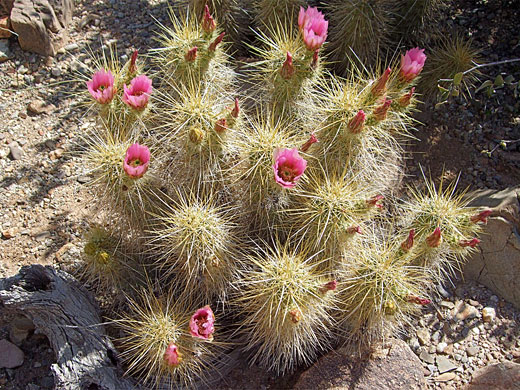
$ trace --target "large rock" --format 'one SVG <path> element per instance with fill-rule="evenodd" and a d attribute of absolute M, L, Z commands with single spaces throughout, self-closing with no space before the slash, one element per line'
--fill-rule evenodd
<path fill-rule="evenodd" d="M 294 387 L 295 390 L 320 389 L 339 390 L 390 390 L 403 389 L 412 390 L 427 389 L 421 362 L 404 341 L 400 340 L 391 340 L 388 347 L 384 348 L 381 352 L 367 360 L 362 360 L 340 351 L 333 351 L 319 359 L 317 363 L 302 374 Z"/>
<path fill-rule="evenodd" d="M 15 0 L 0 0 L 0 14 L 7 15 L 9 15 L 13 6 L 13 4 Z"/>
<path fill-rule="evenodd" d="M 520 222 L 520 205 L 518 198 L 520 191 L 519 187 L 498 192 L 488 190 L 476 194 L 477 198 L 471 205 L 493 208 L 493 212 L 484 228 L 484 232 L 481 236 L 481 241 L 478 251 L 469 259 L 464 268 L 465 279 L 474 280 L 483 284 L 520 309 L 520 238 L 519 234 Z"/>
<path fill-rule="evenodd" d="M 516 390 L 520 389 L 520 364 L 509 362 L 504 362 L 502 363 L 494 364 L 481 368 L 475 372 L 470 383 L 463 390 Z"/>
<path fill-rule="evenodd" d="M 72 18 L 73 6 L 73 0 L 15 0 L 12 8 L 10 17 L 13 30 L 17 33 L 19 42 L 22 49 L 44 55 L 54 56 L 59 49 L 65 45 L 68 36 L 66 28 Z"/>

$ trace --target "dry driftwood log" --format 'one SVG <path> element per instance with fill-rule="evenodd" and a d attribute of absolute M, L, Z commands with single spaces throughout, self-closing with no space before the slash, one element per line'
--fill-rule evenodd
<path fill-rule="evenodd" d="M 140 389 L 134 383 L 119 376 L 120 372 L 117 366 L 116 353 L 113 345 L 105 333 L 92 296 L 69 274 L 39 265 L 33 265 L 22 268 L 18 274 L 10 278 L 0 279 L 0 299 L 7 309 L 24 315 L 32 320 L 37 331 L 47 336 L 58 361 L 52 365 L 56 388 L 62 390 L 132 390 Z"/>

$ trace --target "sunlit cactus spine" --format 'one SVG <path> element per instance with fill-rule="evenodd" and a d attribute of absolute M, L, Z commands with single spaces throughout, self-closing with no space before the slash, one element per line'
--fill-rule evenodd
<path fill-rule="evenodd" d="M 490 212 L 486 210 L 482 211 L 468 206 L 470 199 L 466 197 L 464 191 L 456 193 L 456 182 L 446 185 L 442 180 L 438 189 L 432 181 L 426 181 L 426 191 L 422 192 L 418 190 L 411 189 L 411 199 L 401 205 L 401 215 L 402 221 L 400 225 L 404 234 L 406 234 L 413 229 L 414 235 L 413 247 L 411 250 L 415 257 L 414 264 L 429 268 L 439 279 L 445 276 L 455 269 L 459 269 L 464 259 L 479 243 L 478 235 L 481 231 L 481 224 L 486 222 Z"/>
<path fill-rule="evenodd" d="M 189 12 L 184 13 L 179 17 L 175 15 L 174 10 L 170 8 L 169 12 L 171 27 L 160 24 L 161 31 L 157 40 L 160 47 L 152 49 L 153 60 L 160 70 L 160 79 L 166 89 L 169 84 L 186 85 L 194 85 L 211 80 L 211 84 L 216 84 L 217 89 L 226 87 L 230 82 L 229 77 L 230 71 L 226 65 L 228 57 L 223 48 L 225 44 L 223 40 L 225 33 L 217 25 L 209 11 L 200 16 Z"/>
<path fill-rule="evenodd" d="M 210 307 L 207 306 L 197 310 L 176 299 L 172 295 L 168 294 L 157 296 L 151 291 L 144 290 L 140 292 L 138 300 L 129 300 L 130 311 L 114 321 L 124 334 L 117 342 L 122 357 L 126 365 L 126 372 L 138 378 L 146 384 L 154 388 L 165 386 L 171 389 L 189 388 L 206 382 L 212 371 L 217 369 L 219 354 L 221 350 L 212 336 L 215 331 L 215 317 Z M 218 331 L 214 337 L 218 339 Z"/>
<path fill-rule="evenodd" d="M 395 12 L 395 0 L 332 0 L 325 5 L 330 22 L 331 29 L 327 49 L 331 54 L 330 58 L 335 64 L 336 70 L 341 74 L 347 70 L 355 68 L 374 67 L 379 59 L 379 53 L 387 49 L 390 42 Z"/>
<path fill-rule="evenodd" d="M 303 121 L 313 118 L 313 112 L 315 88 L 323 79 L 323 67 L 320 57 L 320 50 L 327 36 L 328 23 L 317 9 L 308 7 L 307 11 L 300 7 L 298 19 L 298 30 L 292 25 L 275 26 L 270 34 L 259 33 L 260 46 L 251 47 L 261 60 L 252 64 L 252 70 L 259 89 L 263 90 L 272 111 L 278 116 L 293 118 L 299 117 Z"/>
<path fill-rule="evenodd" d="M 149 234 L 148 246 L 157 258 L 156 267 L 168 277 L 174 277 L 179 292 L 187 293 L 185 300 L 189 300 L 199 304 L 210 302 L 217 298 L 224 303 L 231 283 L 236 275 L 240 262 L 239 250 L 242 234 L 237 227 L 236 221 L 239 219 L 233 206 L 219 206 L 215 195 L 201 190 L 194 190 L 188 193 L 179 192 L 174 200 L 166 200 L 159 214 L 155 215 L 155 219 Z"/>
<path fill-rule="evenodd" d="M 374 343 L 392 335 L 406 324 L 410 324 L 411 316 L 418 313 L 421 305 L 429 303 L 427 288 L 431 282 L 428 274 L 422 268 L 411 265 L 407 252 L 402 250 L 401 246 L 392 240 L 380 237 L 380 233 L 373 231 L 367 233 L 366 237 L 359 245 L 344 252 L 344 266 L 341 273 L 337 296 L 339 309 L 335 314 L 345 337 L 344 342 L 354 350 L 362 351 Z"/>
<path fill-rule="evenodd" d="M 341 258 L 344 250 L 352 247 L 365 238 L 365 222 L 378 215 L 383 205 L 383 199 L 375 192 L 361 183 L 345 178 L 342 172 L 329 172 L 325 174 L 309 173 L 304 180 L 302 187 L 295 192 L 291 204 L 292 208 L 287 211 L 287 219 L 288 227 L 293 225 L 293 235 L 300 237 L 301 241 L 318 254 L 315 260 L 319 260 L 321 269 L 325 268 L 328 272 L 333 273 L 341 264 Z M 322 259 L 328 259 L 324 263 Z"/>
<path fill-rule="evenodd" d="M 334 306 L 336 281 L 321 274 L 312 263 L 312 257 L 304 251 L 297 251 L 279 243 L 273 248 L 260 248 L 257 255 L 249 256 L 247 261 L 252 267 L 244 271 L 237 283 L 237 301 L 241 315 L 240 329 L 245 341 L 244 349 L 252 353 L 251 360 L 279 374 L 292 372 L 298 365 L 311 363 L 320 352 L 330 348 L 330 340 L 337 336 L 334 324 L 329 313 Z"/>

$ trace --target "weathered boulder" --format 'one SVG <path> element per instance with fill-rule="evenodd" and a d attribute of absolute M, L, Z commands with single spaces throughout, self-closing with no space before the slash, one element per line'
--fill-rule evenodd
<path fill-rule="evenodd" d="M 404 341 L 395 339 L 389 341 L 388 345 L 381 349 L 378 354 L 368 359 L 361 359 L 341 351 L 333 351 L 322 357 L 310 368 L 301 375 L 294 387 L 295 390 L 314 389 L 327 390 L 371 390 L 375 389 L 382 390 L 404 389 L 411 390 L 427 389 L 421 362 Z"/>
<path fill-rule="evenodd" d="M 494 364 L 481 368 L 475 372 L 470 383 L 463 390 L 516 390 L 520 389 L 520 364 L 509 362 L 504 362 L 502 363 Z"/>
<path fill-rule="evenodd" d="M 11 10 L 13 6 L 13 4 L 15 0 L 0 0 L 0 14 L 6 15 L 10 15 Z"/>
<path fill-rule="evenodd" d="M 65 45 L 68 36 L 66 28 L 72 18 L 73 6 L 74 8 L 73 0 L 15 0 L 10 15 L 11 24 L 14 31 L 18 34 L 18 38 L 21 48 L 24 50 L 35 52 L 42 55 L 55 55 L 58 50 Z"/>
<path fill-rule="evenodd" d="M 478 193 L 475 201 L 471 205 L 478 206 L 491 207 L 493 212 L 484 228 L 484 234 L 481 235 L 479 249 L 467 262 L 464 268 L 464 275 L 466 279 L 476 281 L 488 287 L 498 295 L 520 308 L 520 238 L 519 234 L 520 222 L 520 205 L 518 198 L 520 191 L 519 187 L 498 192 L 489 190 Z"/>

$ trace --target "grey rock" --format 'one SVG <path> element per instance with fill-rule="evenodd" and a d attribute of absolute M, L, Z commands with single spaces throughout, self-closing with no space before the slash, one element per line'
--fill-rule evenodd
<path fill-rule="evenodd" d="M 8 368 L 10 369 L 18 367 L 23 364 L 24 358 L 24 353 L 15 345 L 5 339 L 0 339 L 0 368 Z"/>
<path fill-rule="evenodd" d="M 452 361 L 443 356 L 437 356 L 436 359 L 436 364 L 438 369 L 441 374 L 445 372 L 451 371 L 456 369 L 458 367 Z"/>
<path fill-rule="evenodd" d="M 470 357 L 477 355 L 479 351 L 479 347 L 473 346 L 469 347 L 466 350 L 467 355 Z"/>
<path fill-rule="evenodd" d="M 520 240 L 518 232 L 520 231 L 520 205 L 517 197 L 520 192 L 520 187 L 514 187 L 499 192 L 490 190 L 482 191 L 472 194 L 477 198 L 471 205 L 492 208 L 493 212 L 484 228 L 484 233 L 480 237 L 481 241 L 479 250 L 475 252 L 467 262 L 464 268 L 464 275 L 466 279 L 476 281 L 490 288 L 494 293 L 503 297 L 520 309 Z"/>
<path fill-rule="evenodd" d="M 504 362 L 502 363 L 494 364 L 481 368 L 474 373 L 471 382 L 463 390 L 516 390 L 519 388 L 520 380 L 520 364 L 509 362 Z"/>
<path fill-rule="evenodd" d="M 425 351 L 422 351 L 419 356 L 419 357 L 422 361 L 426 363 L 431 364 L 435 363 L 435 356 Z"/>
<path fill-rule="evenodd" d="M 9 49 L 9 41 L 6 39 L 0 39 L 0 63 L 1 63 L 11 58 L 12 58 L 12 54 L 10 50 Z"/>
<path fill-rule="evenodd" d="M 35 328 L 32 321 L 26 317 L 22 316 L 13 319 L 10 324 L 9 337 L 12 342 L 17 345 L 21 345 L 21 344 Z"/>
<path fill-rule="evenodd" d="M 52 76 L 57 77 L 61 76 L 62 72 L 60 68 L 56 67 L 55 67 L 53 68 L 52 68 L 51 72 Z"/>
<path fill-rule="evenodd" d="M 428 329 L 424 328 L 420 328 L 416 330 L 417 337 L 421 345 L 425 345 L 429 344 L 430 340 L 430 333 Z"/>
<path fill-rule="evenodd" d="M 8 146 L 10 151 L 10 156 L 12 160 L 20 160 L 23 154 L 23 151 L 19 145 L 16 141 L 10 142 Z"/>
<path fill-rule="evenodd" d="M 75 43 L 73 43 L 66 45 L 64 48 L 65 50 L 70 52 L 73 51 L 77 50 L 79 47 L 79 45 Z"/>
<path fill-rule="evenodd" d="M 444 353 L 448 345 L 444 342 L 440 342 L 437 346 L 436 348 L 436 352 L 439 353 Z"/>

